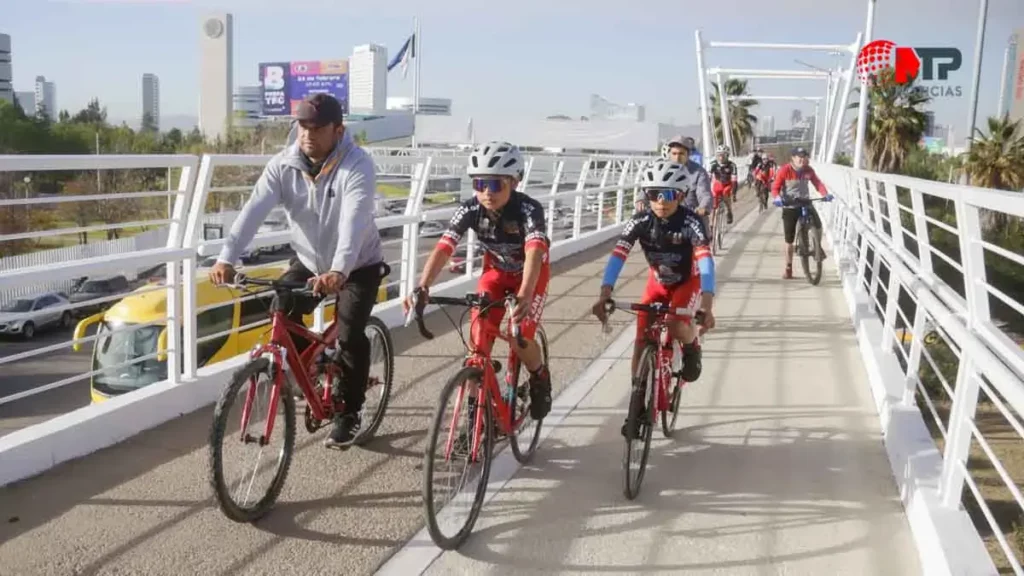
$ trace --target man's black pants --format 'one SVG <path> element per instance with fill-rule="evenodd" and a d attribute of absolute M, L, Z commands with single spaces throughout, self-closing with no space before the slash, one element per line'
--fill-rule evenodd
<path fill-rule="evenodd" d="M 353 270 L 346 280 L 337 299 L 335 307 L 335 319 L 338 324 L 338 348 L 334 359 L 342 371 L 342 379 L 332 393 L 343 398 L 346 413 L 356 413 L 360 411 L 365 399 L 365 391 L 370 369 L 370 343 L 365 334 L 365 330 L 375 304 L 382 279 L 391 271 L 385 262 Z M 288 292 L 280 292 L 275 299 L 276 308 L 287 312 L 289 319 L 301 324 L 303 315 L 311 314 L 322 299 Z M 299 282 L 306 281 L 316 275 L 295 258 L 291 258 L 289 268 L 279 280 Z M 297 348 L 301 352 L 310 344 L 305 339 L 292 336 Z"/>

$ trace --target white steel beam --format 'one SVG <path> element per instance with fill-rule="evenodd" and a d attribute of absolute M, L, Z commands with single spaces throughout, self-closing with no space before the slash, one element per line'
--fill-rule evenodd
<path fill-rule="evenodd" d="M 709 41 L 706 46 L 716 48 L 768 49 L 785 50 L 799 50 L 833 52 L 837 51 L 848 52 L 856 52 L 859 48 L 859 44 L 855 45 L 829 44 L 797 44 L 775 43 L 729 42 Z"/>

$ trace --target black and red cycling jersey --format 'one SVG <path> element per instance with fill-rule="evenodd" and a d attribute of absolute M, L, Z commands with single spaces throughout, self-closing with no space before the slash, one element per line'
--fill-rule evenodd
<path fill-rule="evenodd" d="M 483 263 L 484 269 L 493 268 L 509 274 L 522 273 L 527 248 L 538 247 L 546 251 L 550 244 L 542 205 L 535 199 L 521 192 L 513 191 L 507 204 L 497 213 L 489 213 L 475 197 L 462 203 L 452 218 L 448 228 L 439 241 L 439 247 L 451 256 L 463 236 L 469 230 L 475 230 L 479 242 L 485 251 Z"/>
<path fill-rule="evenodd" d="M 664 285 L 675 285 L 689 280 L 694 272 L 694 262 L 710 259 L 710 236 L 701 217 L 686 207 L 681 206 L 671 217 L 662 220 L 649 210 L 636 213 L 625 225 L 619 239 L 613 248 L 612 255 L 625 261 L 634 243 L 639 242 L 644 252 L 645 257 L 658 282 Z M 614 284 L 615 278 L 611 278 L 609 283 Z M 713 280 L 709 291 L 713 292 Z M 697 266 L 703 274 L 702 266 Z"/>
<path fill-rule="evenodd" d="M 738 171 L 735 163 L 728 159 L 724 163 L 720 163 L 716 158 L 712 162 L 708 171 L 711 175 L 713 179 L 724 184 L 732 183 L 738 179 Z"/>
<path fill-rule="evenodd" d="M 755 168 L 753 173 L 755 178 L 763 182 L 767 183 L 774 178 L 778 167 L 774 160 L 769 160 L 762 160 L 759 166 Z"/>

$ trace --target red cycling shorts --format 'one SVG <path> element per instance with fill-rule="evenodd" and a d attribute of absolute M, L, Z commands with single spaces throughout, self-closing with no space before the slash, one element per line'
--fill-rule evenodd
<path fill-rule="evenodd" d="M 723 197 L 731 193 L 733 189 L 733 182 L 723 183 L 715 179 L 712 183 L 712 193 L 715 198 Z"/>
<path fill-rule="evenodd" d="M 490 353 L 495 339 L 494 332 L 500 330 L 505 313 L 505 306 L 497 305 L 488 310 L 485 317 L 478 322 L 479 309 L 473 309 L 471 313 L 471 341 L 475 349 L 482 353 Z M 491 301 L 504 299 L 506 292 L 517 293 L 524 275 L 505 272 L 492 267 L 485 267 L 477 286 L 477 292 L 486 294 Z M 521 336 L 527 340 L 533 339 L 540 321 L 545 303 L 550 275 L 550 266 L 547 255 L 545 255 L 527 316 L 520 324 Z M 490 326 L 489 330 L 484 326 Z"/>
<path fill-rule="evenodd" d="M 648 280 L 640 301 L 643 305 L 657 302 L 664 303 L 669 303 L 672 307 L 693 308 L 697 305 L 698 299 L 701 294 L 700 276 L 697 272 L 695 263 L 693 272 L 688 280 L 682 283 L 670 286 L 666 286 L 658 282 L 653 270 L 649 271 Z M 648 325 L 648 312 L 637 312 L 637 342 L 642 342 Z M 689 318 L 680 320 L 689 324 Z"/>

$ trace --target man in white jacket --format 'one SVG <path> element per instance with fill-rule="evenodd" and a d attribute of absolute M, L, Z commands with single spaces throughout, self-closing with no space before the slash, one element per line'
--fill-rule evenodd
<path fill-rule="evenodd" d="M 234 276 L 234 264 L 273 208 L 281 205 L 287 213 L 291 232 L 291 244 L 297 255 L 281 279 L 288 281 L 312 281 L 314 296 L 337 294 L 338 347 L 335 359 L 342 371 L 341 385 L 333 390 L 334 395 L 344 400 L 345 412 L 335 417 L 334 428 L 324 443 L 327 447 L 340 448 L 351 445 L 361 426 L 359 414 L 364 401 L 369 369 L 370 345 L 364 332 L 375 302 L 381 281 L 388 272 L 382 253 L 380 236 L 375 224 L 375 169 L 372 157 L 356 144 L 342 123 L 342 109 L 338 101 L 328 94 L 315 94 L 297 107 L 298 137 L 294 143 L 276 155 L 268 162 L 251 195 L 232 227 L 209 277 L 216 284 L 230 282 Z M 302 316 L 315 310 L 318 300 L 281 293 L 276 304 L 288 310 L 290 319 L 302 323 Z M 296 339 L 300 353 L 309 343 Z"/>

